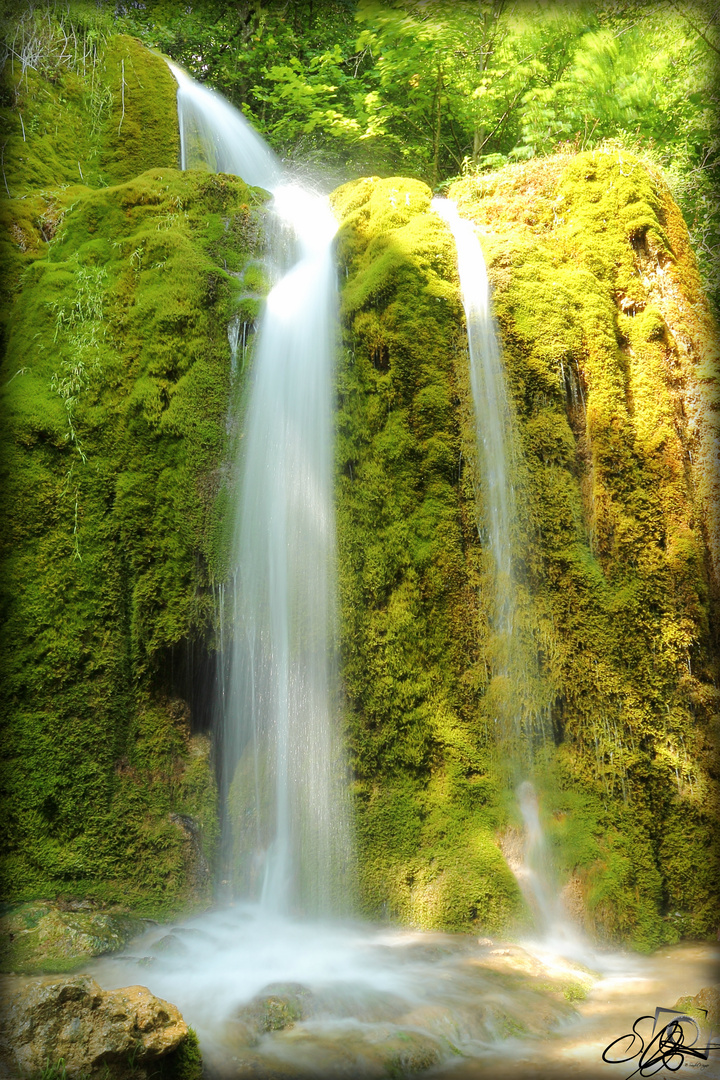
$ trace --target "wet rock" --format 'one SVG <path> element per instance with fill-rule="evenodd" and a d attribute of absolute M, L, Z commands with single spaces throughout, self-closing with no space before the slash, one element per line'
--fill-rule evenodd
<path fill-rule="evenodd" d="M 146 1066 L 176 1051 L 188 1038 L 188 1029 L 178 1009 L 173 1005 L 156 997 L 145 987 L 133 986 L 106 992 L 89 976 L 75 976 L 59 980 L 36 979 L 25 981 L 5 994 L 0 1019 L 0 1060 L 11 1070 L 10 1075 L 25 1076 L 37 1075 L 62 1059 L 68 1080 L 102 1077 L 111 1080 L 143 1080 L 147 1077 Z"/>
<path fill-rule="evenodd" d="M 410 1076 L 439 1064 L 446 1055 L 438 1042 L 429 1036 L 416 1031 L 398 1030 L 383 1046 L 383 1063 L 389 1076 L 395 1078 Z"/>
<path fill-rule="evenodd" d="M 312 1005 L 312 993 L 307 987 L 297 983 L 279 983 L 266 986 L 245 1006 L 236 1012 L 235 1021 L 239 1026 L 235 1029 L 239 1032 L 244 1024 L 249 1033 L 262 1034 L 292 1027 L 296 1022 L 306 1018 L 310 1014 Z"/>
<path fill-rule="evenodd" d="M 30 974 L 43 972 L 58 973 L 72 971 L 90 958 L 123 949 L 131 938 L 143 932 L 147 927 L 147 921 L 116 910 L 103 910 L 89 901 L 61 904 L 39 901 L 14 906 L 0 917 L 0 971 Z"/>
<path fill-rule="evenodd" d="M 153 952 L 164 955 L 175 956 L 182 956 L 188 954 L 188 948 L 186 944 L 177 937 L 174 933 L 170 933 L 161 938 L 152 946 Z"/>
<path fill-rule="evenodd" d="M 705 1027 L 716 1029 L 720 1024 L 720 984 L 701 989 L 697 995 L 681 997 L 672 1008 L 676 1010 L 685 1012 L 696 1019 Z"/>
<path fill-rule="evenodd" d="M 194 887 L 202 893 L 207 887 L 211 879 L 211 870 L 203 849 L 202 840 L 202 829 L 199 823 L 189 815 L 170 813 L 169 820 L 178 827 L 182 835 L 185 849 L 184 853 L 184 860 L 187 866 L 188 879 Z M 202 751 L 209 757 L 209 747 L 201 746 Z"/>

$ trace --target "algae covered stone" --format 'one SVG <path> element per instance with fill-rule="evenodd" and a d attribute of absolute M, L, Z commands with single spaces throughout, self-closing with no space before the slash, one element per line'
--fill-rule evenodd
<path fill-rule="evenodd" d="M 478 608 L 482 553 L 477 539 L 474 482 L 471 466 L 475 454 L 461 307 L 454 269 L 455 251 L 451 236 L 431 207 L 431 191 L 420 182 L 401 178 L 368 178 L 343 186 L 331 196 L 340 224 L 338 238 L 344 347 L 338 379 L 337 491 L 343 669 L 357 801 L 360 876 L 366 910 L 391 914 L 424 926 L 496 928 L 518 918 L 522 905 L 518 887 L 495 842 L 494 829 L 500 820 L 497 777 L 492 769 L 477 708 L 478 689 L 484 677 Z"/>
<path fill-rule="evenodd" d="M 3 488 L 0 539 L 4 621 L 2 657 L 4 742 L 0 764 L 6 811 L 2 876 L 7 900 L 69 895 L 138 906 L 145 914 L 203 905 L 210 900 L 212 860 L 218 835 L 217 799 L 203 699 L 197 689 L 208 669 L 213 616 L 211 580 L 223 560 L 222 496 L 227 480 L 223 465 L 237 432 L 227 423 L 232 378 L 227 325 L 241 310 L 251 332 L 254 323 L 236 273 L 263 260 L 262 220 L 268 195 L 232 177 L 180 172 L 175 83 L 164 61 L 131 40 L 103 31 L 84 71 L 28 72 L 27 82 L 4 71 L 25 110 L 25 140 L 14 115 L 4 159 L 8 192 L 1 211 L 7 255 L 1 302 L 4 337 L 0 470 Z M 49 173 L 35 173 L 35 157 L 47 160 Z M 60 89 L 70 94 L 62 108 Z"/>
<path fill-rule="evenodd" d="M 0 970 L 22 973 L 45 972 L 60 972 L 73 970 L 91 958 L 123 949 L 130 939 L 142 933 L 146 928 L 146 922 L 122 911 L 105 911 L 96 909 L 87 900 L 62 906 L 48 902 L 31 902 L 13 907 L 0 916 Z"/>
<path fill-rule="evenodd" d="M 366 905 L 427 925 L 500 925 L 521 913 L 514 886 L 496 867 L 502 831 L 520 826 L 513 791 L 532 769 L 561 889 L 572 880 L 576 910 L 591 933 L 648 950 L 683 933 L 713 935 L 718 923 L 717 648 L 711 628 L 718 612 L 718 499 L 717 334 L 702 292 L 683 220 L 660 176 L 625 151 L 560 155 L 457 181 L 447 193 L 476 225 L 488 264 L 518 445 L 510 470 L 518 511 L 512 539 L 515 614 L 510 652 L 500 652 L 492 623 L 492 571 L 482 534 L 483 481 L 476 464 L 462 317 L 451 239 L 429 211 L 430 192 L 412 180 L 367 178 L 342 187 L 332 196 L 341 220 L 338 242 L 345 350 L 338 381 L 338 479 L 343 655 Z M 455 862 L 473 869 L 462 878 L 448 869 Z"/>

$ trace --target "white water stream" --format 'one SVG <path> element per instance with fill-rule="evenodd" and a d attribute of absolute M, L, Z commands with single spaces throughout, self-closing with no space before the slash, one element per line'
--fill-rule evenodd
<path fill-rule="evenodd" d="M 266 911 L 320 914 L 342 909 L 351 855 L 342 749 L 336 736 L 338 705 L 335 652 L 335 530 L 333 500 L 332 376 L 336 343 L 336 288 L 332 244 L 337 225 L 326 199 L 285 179 L 278 159 L 236 109 L 171 64 L 177 82 L 182 164 L 231 173 L 273 192 L 275 250 L 269 256 L 276 281 L 266 301 L 257 336 L 243 433 L 233 559 L 232 631 L 226 634 L 230 656 L 220 664 L 226 677 L 222 695 L 220 787 L 223 804 L 223 854 L 226 894 L 258 900 Z M 228 329 L 236 369 L 240 326 L 235 319 Z"/>
<path fill-rule="evenodd" d="M 474 411 L 476 437 L 483 483 L 484 526 L 495 567 L 495 630 L 502 635 L 511 635 L 513 618 L 512 550 L 512 528 L 515 512 L 513 488 L 510 479 L 511 451 L 511 417 L 501 353 L 491 308 L 490 288 L 483 253 L 472 223 L 460 217 L 456 206 L 451 200 L 434 198 L 431 206 L 445 222 L 452 233 L 456 244 L 461 292 L 466 321 L 470 367 L 470 380 Z"/>

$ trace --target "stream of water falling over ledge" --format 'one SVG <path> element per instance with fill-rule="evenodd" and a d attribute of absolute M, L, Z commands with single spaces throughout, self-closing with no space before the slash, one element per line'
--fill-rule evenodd
<path fill-rule="evenodd" d="M 219 664 L 224 676 L 218 734 L 224 896 L 257 900 L 265 910 L 280 913 L 328 914 L 348 906 L 351 845 L 342 749 L 336 731 L 339 708 L 335 630 L 336 593 L 332 393 L 337 331 L 335 271 L 332 244 L 337 225 L 326 198 L 288 180 L 274 155 L 241 114 L 219 95 L 195 83 L 181 68 L 170 65 L 177 81 L 182 165 L 232 173 L 272 191 L 269 270 L 274 282 L 261 314 L 254 350 L 240 461 L 232 560 L 232 617 L 227 652 Z"/>

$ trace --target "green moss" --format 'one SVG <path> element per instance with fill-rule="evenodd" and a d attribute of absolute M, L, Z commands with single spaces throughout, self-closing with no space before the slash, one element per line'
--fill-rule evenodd
<path fill-rule="evenodd" d="M 494 783 L 472 709 L 477 697 L 479 657 L 474 625 L 477 607 L 473 486 L 466 476 L 458 484 L 458 463 L 468 444 L 467 415 L 458 411 L 460 395 L 468 407 L 467 373 L 456 359 L 460 325 L 459 295 L 451 279 L 455 250 L 439 219 L 429 210 L 430 190 L 414 180 L 363 180 L 343 187 L 332 196 L 342 223 L 337 241 L 340 263 L 347 273 L 342 299 L 346 352 L 339 376 L 338 453 L 338 522 L 344 677 L 357 796 L 361 886 L 367 912 L 385 913 L 425 926 L 497 928 L 515 918 L 522 909 L 518 889 L 494 841 L 493 828 L 500 819 Z"/>
<path fill-rule="evenodd" d="M 192 1028 L 188 1028 L 187 1035 L 178 1048 L 167 1061 L 162 1061 L 162 1074 L 163 1080 L 202 1080 L 203 1074 L 202 1056 L 197 1035 Z"/>
<path fill-rule="evenodd" d="M 145 924 L 140 920 L 120 911 L 87 910 L 80 908 L 66 910 L 43 902 L 25 904 L 12 908 L 0 917 L 0 971 L 30 974 L 41 972 L 63 973 L 76 970 L 91 958 L 124 948 L 130 938 L 144 932 Z"/>
<path fill-rule="evenodd" d="M 41 111 L 25 143 L 14 129 L 4 159 L 10 192 L 28 195 L 6 202 L 3 211 L 16 279 L 2 309 L 6 330 L 2 396 L 2 600 L 5 631 L 2 658 L 5 736 L 1 769 L 7 819 L 2 877 L 10 897 L 24 899 L 61 894 L 131 904 L 150 915 L 207 903 L 218 827 L 215 785 L 208 738 L 191 732 L 188 704 L 192 657 L 205 654 L 213 616 L 210 568 L 223 544 L 215 506 L 227 444 L 226 417 L 230 386 L 230 357 L 225 327 L 237 309 L 237 281 L 224 270 L 225 255 L 255 265 L 260 253 L 260 215 L 267 196 L 230 177 L 178 172 L 174 82 L 162 60 L 129 39 L 107 36 L 85 75 L 62 68 L 54 84 L 40 71 L 20 86 L 20 106 Z M 86 182 L 127 181 L 112 187 L 63 186 L 70 147 L 87 149 L 96 171 L 83 169 Z M 95 124 L 92 95 L 108 87 L 107 110 Z M 74 104 L 63 101 L 65 81 L 81 80 Z M 33 157 L 47 154 L 50 172 L 38 180 Z M 36 197 L 31 186 L 51 180 L 54 186 Z M 43 232 L 41 208 L 53 227 Z"/>
<path fill-rule="evenodd" d="M 108 183 L 118 183 L 152 169 L 179 165 L 180 150 L 177 123 L 172 123 L 176 108 L 177 83 L 162 58 L 151 53 L 138 41 L 123 34 L 110 38 L 102 59 L 103 67 L 100 77 L 108 102 L 101 140 L 99 168 Z"/>
<path fill-rule="evenodd" d="M 646 949 L 672 939 L 677 932 L 667 919 L 671 908 L 682 909 L 674 918 L 696 934 L 710 934 L 718 918 L 716 823 L 718 805 L 711 751 L 718 651 L 710 630 L 718 586 L 704 536 L 713 541 L 707 491 L 712 480 L 702 459 L 712 381 L 699 371 L 699 353 L 711 328 L 679 214 L 661 181 L 631 156 L 594 152 L 506 170 L 486 182 L 461 182 L 449 192 L 479 224 L 490 268 L 528 478 L 518 477 L 526 509 L 524 548 L 515 558 L 528 587 L 547 696 L 536 698 L 536 711 L 547 708 L 562 742 L 546 798 L 564 822 L 554 833 L 566 874 L 582 868 L 589 928 Z"/>
<path fill-rule="evenodd" d="M 646 950 L 675 939 L 679 931 L 708 935 L 717 921 L 717 798 L 712 751 L 718 651 L 710 629 L 719 591 L 713 565 L 709 410 L 716 378 L 700 358 L 711 327 L 679 214 L 661 181 L 630 156 L 595 152 L 514 166 L 486 178 L 459 182 L 449 193 L 479 226 L 493 284 L 518 443 L 512 474 L 519 508 L 513 541 L 515 588 L 514 636 L 509 649 L 491 631 L 492 575 L 487 551 L 473 527 L 482 511 L 452 246 L 428 209 L 429 192 L 414 181 L 365 179 L 339 189 L 334 198 L 342 223 L 338 239 L 346 352 L 339 379 L 338 484 L 344 674 L 355 769 L 364 893 L 368 910 L 392 912 L 423 925 L 505 925 L 523 915 L 515 883 L 496 868 L 495 835 L 516 815 L 513 788 L 530 771 L 540 792 L 559 875 L 579 891 L 589 932 Z"/>

